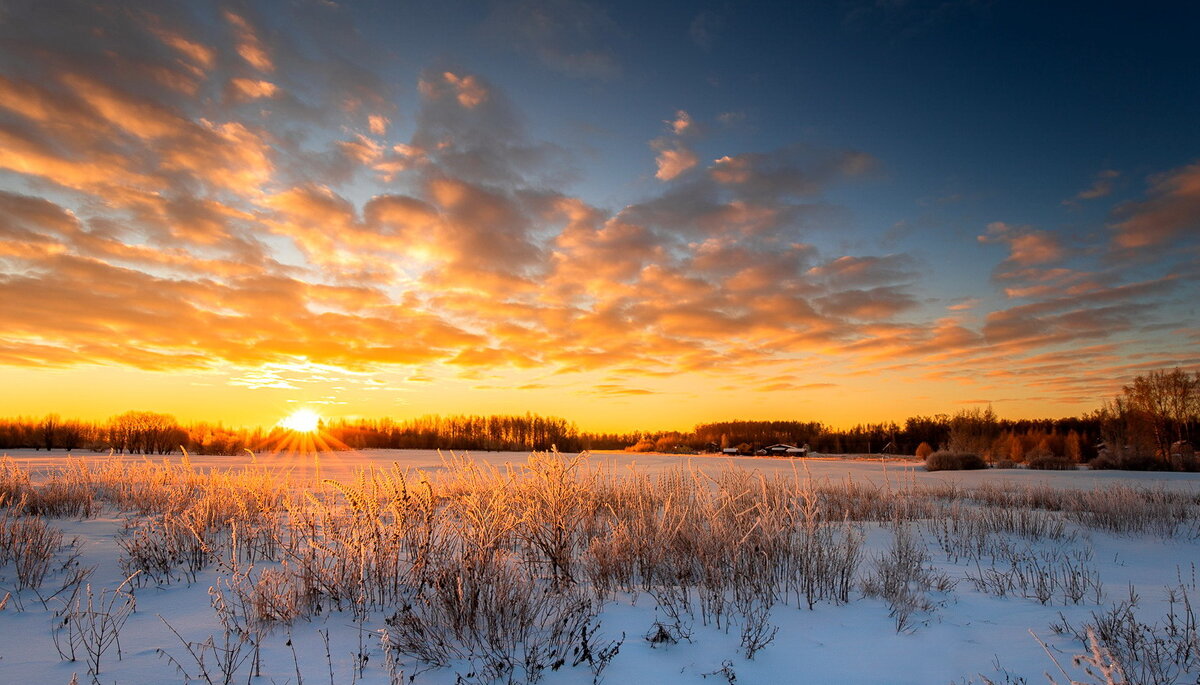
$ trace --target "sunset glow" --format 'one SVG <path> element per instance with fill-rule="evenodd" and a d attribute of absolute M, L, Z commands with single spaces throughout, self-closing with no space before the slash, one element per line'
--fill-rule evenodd
<path fill-rule="evenodd" d="M 400 3 L 127 3 L 14 3 L 0 11 L 0 383 L 0 415 L 59 414 L 97 421 L 129 409 L 153 409 L 179 418 L 316 431 L 318 419 L 495 413 L 561 415 L 590 430 L 679 429 L 722 418 L 812 419 L 840 427 L 989 405 L 1005 417 L 1068 416 L 1089 412 L 1140 372 L 1200 366 L 1200 128 L 1193 56 L 1160 35 L 1164 26 L 1191 27 L 1188 18 L 1101 17 L 1077 39 L 1052 27 L 1084 19 L 1065 11 L 984 3 L 825 3 L 750 7 L 588 2 Z"/>
<path fill-rule="evenodd" d="M 284 428 L 293 431 L 304 433 L 312 433 L 318 429 L 320 422 L 320 416 L 311 410 L 307 409 L 300 409 L 280 421 L 279 425 Z"/>

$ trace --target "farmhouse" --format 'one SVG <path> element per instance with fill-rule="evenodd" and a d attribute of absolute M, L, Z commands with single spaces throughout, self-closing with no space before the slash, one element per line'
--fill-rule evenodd
<path fill-rule="evenodd" d="M 808 446 L 800 447 L 781 443 L 768 446 L 763 448 L 757 452 L 761 455 L 772 456 L 805 457 L 808 453 Z"/>

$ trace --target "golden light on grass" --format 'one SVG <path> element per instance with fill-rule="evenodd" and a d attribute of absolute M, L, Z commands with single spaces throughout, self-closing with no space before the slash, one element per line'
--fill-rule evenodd
<path fill-rule="evenodd" d="M 294 431 L 304 433 L 312 433 L 318 430 L 321 418 L 316 412 L 306 408 L 302 408 L 294 412 L 280 421 L 279 425 L 284 428 Z"/>
<path fill-rule="evenodd" d="M 278 422 L 273 446 L 270 450 L 270 458 L 282 457 L 284 461 L 295 461 L 295 467 L 311 458 L 315 479 L 320 480 L 321 469 L 320 458 L 321 453 L 330 454 L 338 462 L 342 458 L 335 453 L 348 450 L 347 446 L 322 429 L 321 416 L 314 410 L 307 408 L 300 408 Z"/>

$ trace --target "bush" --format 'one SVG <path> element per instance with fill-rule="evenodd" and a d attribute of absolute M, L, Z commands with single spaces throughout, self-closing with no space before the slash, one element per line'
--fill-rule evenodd
<path fill-rule="evenodd" d="M 959 455 L 961 467 L 960 468 L 964 470 L 975 470 L 989 468 L 986 462 L 981 456 L 970 453 Z"/>
<path fill-rule="evenodd" d="M 1058 457 L 1051 455 L 1042 455 L 1030 459 L 1027 464 L 1028 468 L 1040 470 L 1075 470 L 1075 464 L 1069 459 L 1065 457 Z"/>
<path fill-rule="evenodd" d="M 992 463 L 992 468 L 999 469 L 1012 469 L 1017 467 L 1017 463 L 1009 459 L 1001 459 L 996 461 Z"/>
<path fill-rule="evenodd" d="M 1121 455 L 1115 455 L 1105 452 L 1089 462 L 1088 467 L 1092 470 L 1119 470 L 1142 471 L 1157 471 L 1170 470 L 1170 465 L 1151 456 L 1139 456 L 1131 454 Z"/>
<path fill-rule="evenodd" d="M 926 459 L 926 471 L 955 470 L 971 470 L 988 468 L 986 462 L 978 455 L 971 453 L 960 453 L 942 450 L 930 454 Z"/>
<path fill-rule="evenodd" d="M 926 459 L 933 451 L 932 447 L 926 442 L 921 442 L 915 452 L 915 456 L 922 459 Z"/>

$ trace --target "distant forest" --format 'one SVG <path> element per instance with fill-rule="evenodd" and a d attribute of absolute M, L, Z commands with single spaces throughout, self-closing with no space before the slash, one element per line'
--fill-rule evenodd
<path fill-rule="evenodd" d="M 1105 458 L 1124 468 L 1169 468 L 1172 455 L 1191 452 L 1200 422 L 1200 373 L 1189 374 L 1177 369 L 1140 376 L 1099 409 L 1080 417 L 1021 420 L 999 419 L 991 408 L 964 410 L 953 415 L 913 416 L 899 423 L 864 424 L 840 431 L 818 422 L 738 420 L 699 424 L 690 431 L 599 433 L 581 431 L 566 419 L 536 415 L 430 416 L 406 420 L 340 420 L 321 423 L 320 432 L 325 443 L 352 449 L 385 448 L 532 451 L 626 450 L 640 452 L 697 453 L 733 450 L 746 455 L 772 444 L 808 445 L 813 452 L 832 454 L 858 453 L 911 455 L 938 449 L 977 454 L 989 461 L 1021 463 L 1034 458 L 1059 457 L 1078 463 L 1092 461 L 1103 449 Z M 107 451 L 146 454 L 169 454 L 182 448 L 197 454 L 228 455 L 273 449 L 286 441 L 287 430 L 231 428 L 209 423 L 180 424 L 171 415 L 133 410 L 99 423 L 63 419 L 57 416 L 0 419 L 0 449 L 20 448 Z"/>
<path fill-rule="evenodd" d="M 834 430 L 818 422 L 738 420 L 701 424 L 688 432 L 669 431 L 616 433 L 583 432 L 566 419 L 529 414 L 478 416 L 429 416 L 403 421 L 389 419 L 322 422 L 321 432 L 327 443 L 353 449 L 374 448 L 531 451 L 555 448 L 561 451 L 604 450 L 681 453 L 717 452 L 731 447 L 746 455 L 771 444 L 809 445 L 813 451 L 825 453 L 876 453 L 913 454 L 921 443 L 945 447 L 962 418 L 945 415 L 911 417 L 902 425 L 893 423 L 862 425 L 846 430 Z M 209 423 L 181 424 L 169 415 L 140 411 L 121 414 L 98 424 L 56 417 L 0 419 L 0 449 L 18 448 L 107 451 L 146 454 L 169 454 L 183 448 L 194 454 L 228 455 L 269 449 L 283 441 L 284 429 L 231 428 Z M 1101 431 L 1098 419 L 1091 417 L 1050 420 L 993 420 L 997 439 L 1018 440 L 1033 450 L 1045 440 L 1052 451 L 1065 454 L 1067 438 L 1075 433 L 1085 459 Z"/>

